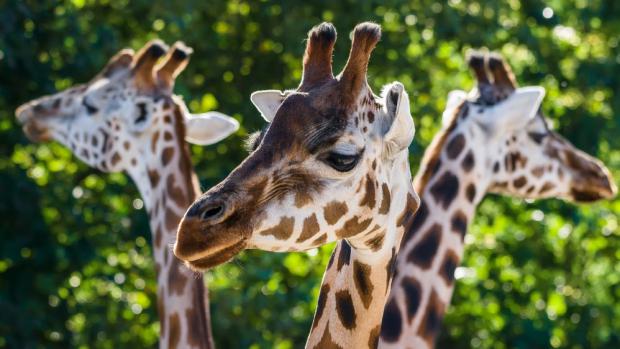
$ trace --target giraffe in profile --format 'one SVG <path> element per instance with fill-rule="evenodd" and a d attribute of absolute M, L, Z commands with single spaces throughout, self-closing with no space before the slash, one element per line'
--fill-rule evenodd
<path fill-rule="evenodd" d="M 83 162 L 104 172 L 126 172 L 136 184 L 143 199 L 149 218 L 157 276 L 161 348 L 213 348 L 207 290 L 202 279 L 198 279 L 174 257 L 168 244 L 174 241 L 178 224 L 185 210 L 199 194 L 198 182 L 192 166 L 189 150 L 186 141 L 202 145 L 218 142 L 237 130 L 238 124 L 234 119 L 216 112 L 191 115 L 181 98 L 172 94 L 174 81 L 188 63 L 191 49 L 179 41 L 169 48 L 160 41 L 151 41 L 136 53 L 129 49 L 122 50 L 110 60 L 103 70 L 90 81 L 50 96 L 39 98 L 17 108 L 16 115 L 29 139 L 38 142 L 56 140 L 68 148 Z"/>
<path fill-rule="evenodd" d="M 530 199 L 549 198 L 553 197 L 575 202 L 587 202 L 612 198 L 617 191 L 609 171 L 601 162 L 576 148 L 549 127 L 540 109 L 545 90 L 540 87 L 518 88 L 511 69 L 500 55 L 474 52 L 467 58 L 477 80 L 477 86 L 470 92 L 454 91 L 449 94 L 446 108 L 443 115 L 443 127 L 426 150 L 421 168 L 414 181 L 414 188 L 421 194 L 421 205 L 409 229 L 405 234 L 397 260 L 391 292 L 384 311 L 379 348 L 432 348 L 455 285 L 454 272 L 463 257 L 465 235 L 468 224 L 474 217 L 476 207 L 488 192 Z"/>
<path fill-rule="evenodd" d="M 381 315 L 388 293 L 394 260 L 403 234 L 419 204 L 418 195 L 413 191 L 408 160 L 408 148 L 415 131 L 409 108 L 409 99 L 402 84 L 395 82 L 384 87 L 381 96 L 375 96 L 367 82 L 367 68 L 371 53 L 381 37 L 381 27 L 372 23 L 361 23 L 354 28 L 348 61 L 340 74 L 334 77 L 332 73 L 332 55 L 337 32 L 330 23 L 322 23 L 309 32 L 303 63 L 303 76 L 300 86 L 294 91 L 262 91 L 252 94 L 252 100 L 270 124 L 267 130 L 255 140 L 254 150 L 225 180 L 208 191 L 188 209 L 179 227 L 174 253 L 194 270 L 202 270 L 226 262 L 244 249 L 260 249 L 270 251 L 303 251 L 334 241 L 339 242 L 326 271 L 314 320 L 306 348 L 357 348 L 376 347 L 380 330 Z"/>

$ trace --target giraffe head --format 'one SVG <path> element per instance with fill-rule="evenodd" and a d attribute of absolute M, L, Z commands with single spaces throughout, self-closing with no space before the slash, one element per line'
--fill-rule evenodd
<path fill-rule="evenodd" d="M 152 153 L 156 152 L 156 144 L 161 137 L 168 143 L 178 136 L 196 144 L 209 144 L 223 139 L 238 128 L 238 123 L 233 119 L 216 112 L 190 116 L 182 100 L 172 94 L 175 79 L 186 66 L 192 50 L 179 41 L 169 50 L 160 40 L 150 42 L 136 54 L 130 49 L 123 49 L 111 59 L 100 73 L 87 83 L 27 103 L 17 108 L 16 115 L 28 137 L 34 141 L 46 141 L 54 139 L 71 149 L 78 158 L 91 166 L 107 172 L 129 171 L 135 168 L 137 162 L 151 149 Z"/>
<path fill-rule="evenodd" d="M 335 78 L 332 73 L 331 57 L 336 38 L 335 27 L 325 22 L 309 31 L 303 63 L 303 76 L 300 86 L 294 91 L 262 91 L 252 94 L 252 100 L 269 124 L 268 128 L 255 142 L 254 150 L 225 180 L 207 192 L 189 208 L 179 227 L 174 253 L 195 269 L 204 269 L 225 262 L 245 248 L 255 248 L 272 251 L 305 250 L 346 237 L 353 246 L 365 247 L 361 240 L 383 241 L 385 232 L 382 224 L 391 214 L 390 201 L 397 193 L 406 192 L 399 200 L 406 201 L 411 187 L 408 160 L 408 147 L 414 135 L 414 125 L 410 114 L 408 97 L 401 83 L 393 83 L 384 87 L 381 97 L 374 96 L 367 82 L 367 67 L 371 53 L 380 38 L 380 27 L 372 23 L 360 23 L 353 31 L 350 55 L 342 72 Z M 417 206 L 417 197 L 413 194 L 408 197 L 413 211 Z"/>
<path fill-rule="evenodd" d="M 542 87 L 532 87 L 518 88 L 515 78 L 510 68 L 499 55 L 474 52 L 469 55 L 468 61 L 477 81 L 477 86 L 469 94 L 462 91 L 452 91 L 449 96 L 443 124 L 449 124 L 455 129 L 446 141 L 446 154 L 450 160 L 462 156 L 463 169 L 478 169 L 473 171 L 491 192 L 526 198 L 540 198 L 557 197 L 578 202 L 586 202 L 613 197 L 617 191 L 609 171 L 601 162 L 578 149 L 550 128 L 540 108 L 545 92 Z M 473 137 L 474 133 L 481 133 L 480 137 Z"/>

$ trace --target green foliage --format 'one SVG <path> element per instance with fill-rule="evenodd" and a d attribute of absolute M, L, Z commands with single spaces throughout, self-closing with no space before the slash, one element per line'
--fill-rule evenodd
<path fill-rule="evenodd" d="M 123 174 L 102 174 L 86 167 L 58 144 L 30 145 L 12 116 L 16 106 L 28 100 L 90 79 L 118 49 L 128 46 L 137 48 L 155 36 L 170 43 L 181 39 L 194 48 L 193 60 L 179 79 L 175 92 L 184 96 L 193 113 L 216 109 L 235 116 L 243 125 L 241 132 L 214 146 L 192 148 L 197 171 L 205 189 L 220 180 L 246 156 L 240 145 L 245 134 L 262 127 L 263 122 L 249 102 L 249 93 L 259 89 L 295 87 L 300 79 L 305 33 L 321 20 L 333 21 L 341 32 L 334 58 L 336 70 L 344 64 L 349 46 L 347 33 L 358 21 L 371 20 L 383 24 L 384 35 L 370 62 L 371 84 L 376 88 L 395 79 L 403 82 L 410 93 L 418 132 L 411 148 L 411 163 L 415 171 L 424 149 L 439 128 L 442 107 L 451 88 L 469 89 L 473 84 L 462 57 L 467 48 L 485 46 L 506 54 L 522 84 L 541 84 L 548 90 L 544 109 L 566 136 L 578 146 L 604 160 L 618 178 L 620 174 L 620 119 L 613 112 L 620 109 L 620 3 L 611 0 L 433 1 L 285 1 L 184 1 L 166 2 L 111 0 L 29 1 L 6 0 L 0 3 L 0 278 L 0 348 L 47 348 L 86 347 L 116 348 L 153 347 L 157 344 L 156 288 L 150 250 L 150 236 L 145 213 L 133 204 L 139 193 Z M 482 205 L 470 232 L 464 265 L 470 270 L 459 281 L 438 348 L 620 348 L 620 231 L 618 227 L 620 200 L 579 207 L 553 200 L 531 203 L 491 196 Z M 321 277 L 332 247 L 328 245 L 316 252 L 294 254 L 245 253 L 233 262 L 208 273 L 215 336 L 219 347 L 283 348 L 302 347 L 309 329 Z"/>

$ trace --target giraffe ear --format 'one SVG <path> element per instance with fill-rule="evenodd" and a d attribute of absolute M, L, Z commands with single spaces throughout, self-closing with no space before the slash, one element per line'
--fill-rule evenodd
<path fill-rule="evenodd" d="M 282 103 L 286 95 L 282 91 L 276 90 L 263 90 L 261 91 L 257 91 L 251 94 L 251 100 L 254 105 L 259 111 L 265 120 L 270 123 L 273 119 L 278 109 Z"/>
<path fill-rule="evenodd" d="M 517 89 L 504 101 L 494 106 L 492 116 L 492 122 L 502 129 L 516 130 L 525 127 L 536 115 L 540 107 L 545 94 L 545 88 L 538 86 L 532 86 Z"/>
<path fill-rule="evenodd" d="M 200 145 L 208 145 L 216 143 L 222 140 L 239 129 L 239 122 L 233 118 L 219 112 L 214 111 L 201 114 L 192 114 L 185 118 L 185 125 L 186 133 L 185 140 L 190 143 Z"/>
<path fill-rule="evenodd" d="M 392 157 L 401 151 L 408 148 L 413 139 L 415 132 L 415 126 L 410 111 L 410 103 L 408 95 L 403 86 L 400 82 L 394 82 L 383 89 L 382 95 L 387 115 L 383 123 L 385 151 L 388 157 Z"/>

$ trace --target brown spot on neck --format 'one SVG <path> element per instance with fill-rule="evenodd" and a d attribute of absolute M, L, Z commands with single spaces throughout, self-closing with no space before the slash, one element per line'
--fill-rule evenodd
<path fill-rule="evenodd" d="M 431 267 L 442 239 L 442 227 L 437 223 L 435 223 L 427 230 L 425 234 L 416 246 L 411 250 L 407 256 L 407 261 L 417 265 L 423 269 L 427 269 Z"/>
<path fill-rule="evenodd" d="M 345 329 L 353 329 L 356 325 L 357 316 L 354 304 L 351 295 L 349 291 L 345 289 L 336 292 L 335 296 L 336 306 L 336 310 L 341 323 Z"/>
<path fill-rule="evenodd" d="M 170 326 L 168 342 L 168 348 L 172 349 L 176 349 L 179 343 L 181 335 L 180 322 L 179 316 L 176 312 L 169 317 L 169 326 Z"/>
<path fill-rule="evenodd" d="M 372 299 L 372 294 L 374 287 L 370 277 L 371 272 L 371 268 L 369 265 L 362 263 L 358 261 L 353 261 L 353 270 L 354 282 L 359 295 L 365 308 L 368 309 L 371 303 Z"/>
<path fill-rule="evenodd" d="M 177 294 L 178 295 L 183 295 L 185 291 L 185 288 L 189 279 L 187 275 L 186 276 L 184 272 L 186 268 L 180 263 L 178 259 L 173 257 L 169 266 L 168 277 L 168 289 L 171 295 Z M 166 251 L 163 253 L 170 253 L 172 252 Z"/>
<path fill-rule="evenodd" d="M 418 333 L 427 343 L 428 347 L 433 347 L 434 342 L 436 337 L 439 332 L 445 310 L 445 305 L 441 301 L 435 290 L 433 289 L 429 298 L 427 307 L 421 322 Z"/>
<path fill-rule="evenodd" d="M 436 167 L 440 160 L 441 152 L 447 141 L 448 137 L 457 126 L 458 117 L 466 104 L 464 103 L 455 109 L 454 113 L 449 121 L 447 126 L 445 127 L 435 136 L 425 152 L 420 166 L 419 175 L 414 178 L 414 187 L 417 193 L 423 193 L 428 183 L 436 171 Z"/>
<path fill-rule="evenodd" d="M 320 340 L 314 348 L 315 349 L 343 349 L 342 347 L 335 343 L 331 335 L 329 328 L 329 321 L 328 321 L 325 327 L 324 333 L 323 334 Z"/>

